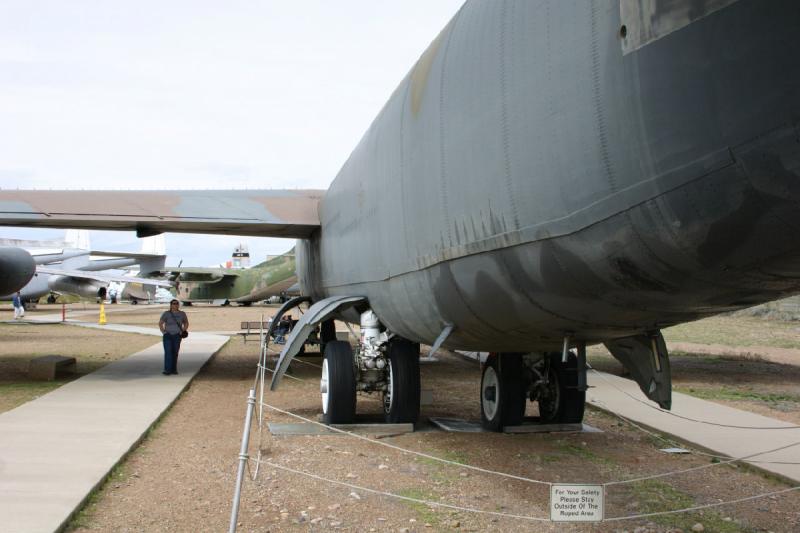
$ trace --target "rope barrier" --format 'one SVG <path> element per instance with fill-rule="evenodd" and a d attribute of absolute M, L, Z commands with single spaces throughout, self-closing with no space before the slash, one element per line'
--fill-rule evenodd
<path fill-rule="evenodd" d="M 743 426 L 717 423 L 710 421 L 697 419 L 681 415 L 662 409 L 627 392 L 618 387 L 604 376 L 600 372 L 593 368 L 587 362 L 587 367 L 595 373 L 599 377 L 617 391 L 642 404 L 658 412 L 681 419 L 697 423 L 719 427 L 738 429 L 761 430 L 777 430 L 800 429 L 799 425 L 787 426 Z"/>
<path fill-rule="evenodd" d="M 792 487 L 767 493 L 721 502 L 712 503 L 675 510 L 639 514 L 635 515 L 616 517 L 605 518 L 604 521 L 619 521 L 646 518 L 657 516 L 690 512 L 739 503 L 745 502 L 795 491 L 800 490 L 800 486 L 794 486 Z"/>
<path fill-rule="evenodd" d="M 598 400 L 594 400 L 594 404 L 600 407 L 610 414 L 618 418 L 638 430 L 671 446 L 680 447 L 685 445 L 668 439 L 657 433 L 649 430 L 627 418 L 613 411 L 606 406 L 604 402 Z M 733 459 L 734 463 L 737 459 L 730 456 L 708 453 L 694 448 L 690 453 L 717 459 Z M 747 460 L 751 463 L 766 464 L 799 465 L 800 462 L 780 461 Z M 754 456 L 770 453 L 770 450 Z M 799 442 L 792 445 L 799 445 Z"/>
<path fill-rule="evenodd" d="M 332 484 L 343 486 L 353 490 L 359 490 L 365 492 L 425 505 L 467 512 L 534 521 L 549 522 L 550 518 L 545 518 L 522 515 L 517 515 L 460 506 L 439 502 L 410 497 L 357 485 L 327 478 L 311 473 L 294 469 L 268 461 L 262 460 L 263 463 L 276 469 L 282 470 Z"/>
<path fill-rule="evenodd" d="M 435 461 L 487 474 L 495 475 L 525 482 L 550 486 L 551 482 L 532 479 L 501 472 L 494 471 L 438 457 L 421 452 L 406 449 L 384 441 L 375 440 L 358 434 L 321 423 L 265 403 L 264 406 L 275 411 L 295 418 L 310 423 L 323 427 L 334 432 L 343 434 L 407 454 L 414 455 Z"/>
<path fill-rule="evenodd" d="M 552 486 L 553 482 L 528 478 L 507 473 L 490 470 L 403 448 L 385 441 L 379 441 L 348 431 L 330 426 L 263 402 L 265 372 L 275 372 L 266 365 L 269 348 L 269 339 L 262 343 L 261 355 L 254 384 L 260 384 L 258 429 L 259 433 L 258 456 L 254 459 L 246 455 L 248 472 L 254 482 L 257 477 L 260 465 L 265 464 L 273 468 L 325 482 L 386 497 L 437 507 L 446 508 L 465 512 L 531 521 L 550 522 L 549 518 L 490 511 L 409 497 L 327 478 L 308 472 L 297 470 L 262 459 L 263 407 L 305 422 L 323 427 L 327 430 L 379 445 L 406 454 L 465 469 L 533 484 Z M 799 464 L 792 462 L 775 462 L 751 460 L 756 457 L 798 446 L 800 441 L 738 458 L 710 454 L 698 451 L 693 452 L 723 460 L 680 470 L 603 483 L 604 491 L 609 487 L 694 472 L 715 466 L 744 461 L 755 463 L 786 464 Z M 606 518 L 605 521 L 619 521 L 690 512 L 764 498 L 799 490 L 800 486 L 727 501 L 695 506 L 674 510 Z M 772 427 L 760 427 L 727 425 L 678 415 L 655 407 L 621 389 L 596 370 L 588 367 L 613 388 L 631 398 L 655 410 L 693 422 L 737 429 L 794 429 L 800 426 Z M 638 429 L 665 442 L 671 442 L 656 433 L 650 431 L 617 413 L 610 411 L 614 415 Z M 287 377 L 302 382 L 308 381 L 292 376 Z M 314 363 L 299 361 L 311 366 L 320 367 Z M 255 468 L 251 470 L 250 463 L 255 463 Z"/>
<path fill-rule="evenodd" d="M 543 522 L 550 522 L 551 520 L 547 518 L 485 510 L 410 497 L 331 479 L 311 473 L 295 469 L 269 461 L 261 460 L 260 462 L 270 467 L 324 482 L 377 495 L 408 501 L 433 507 L 439 507 L 477 514 L 482 514 L 506 518 Z M 722 502 L 711 503 L 674 510 L 604 518 L 603 522 L 633 520 L 665 515 L 691 512 L 770 497 L 794 491 L 800 490 L 800 485 L 784 489 Z"/>

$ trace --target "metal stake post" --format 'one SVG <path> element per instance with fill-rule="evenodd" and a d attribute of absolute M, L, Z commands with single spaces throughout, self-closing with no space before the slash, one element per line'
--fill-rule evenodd
<path fill-rule="evenodd" d="M 229 533 L 236 533 L 238 512 L 245 467 L 248 458 L 247 451 L 249 439 L 250 428 L 253 410 L 256 400 L 255 393 L 255 389 L 251 387 L 249 395 L 241 447 L 239 457 L 239 464 L 230 520 Z"/>

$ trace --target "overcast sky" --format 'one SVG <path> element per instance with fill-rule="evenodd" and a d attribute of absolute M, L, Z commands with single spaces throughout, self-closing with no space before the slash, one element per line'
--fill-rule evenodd
<path fill-rule="evenodd" d="M 213 1 L 140 1 L 132 2 L 3 0 L 0 4 L 0 188 L 118 188 L 122 189 L 185 188 L 326 188 L 401 79 L 460 6 L 463 0 Z M 285 251 L 294 243 L 288 240 L 167 234 L 168 262 L 200 267 L 225 261 L 239 241 L 249 244 L 254 264 L 265 255 Z M 136 250 L 140 247 L 132 232 L 91 232 L 93 248 Z M 0 238 L 62 238 L 63 230 L 35 230 L 0 227 Z"/>

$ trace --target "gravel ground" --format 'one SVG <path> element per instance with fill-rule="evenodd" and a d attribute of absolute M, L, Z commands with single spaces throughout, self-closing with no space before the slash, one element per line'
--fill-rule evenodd
<path fill-rule="evenodd" d="M 376 443 L 387 443 L 458 462 L 538 480 L 599 483 L 711 464 L 709 458 L 700 454 L 675 456 L 658 451 L 666 444 L 601 412 L 589 410 L 585 421 L 603 433 L 502 435 L 445 433 L 422 427 L 416 433 L 365 441 L 342 435 L 265 437 L 261 445 L 264 458 L 274 464 L 345 483 L 424 500 L 500 513 L 542 518 L 548 515 L 546 486 L 478 472 L 403 453 Z M 143 442 L 114 473 L 70 527 L 71 531 L 219 531 L 227 529 L 247 394 L 254 377 L 257 345 L 234 338 L 210 363 Z M 800 527 L 800 493 L 791 493 L 689 514 L 669 515 L 593 525 L 557 525 L 512 517 L 473 513 L 399 500 L 277 469 L 264 464 L 256 481 L 245 480 L 238 531 L 510 531 L 690 531 L 700 523 L 705 531 L 797 531 Z M 725 465 L 656 480 L 608 487 L 606 515 L 610 517 L 656 512 L 733 499 L 789 487 L 785 483 L 750 470 Z M 740 392 L 753 385 L 754 394 L 765 394 L 762 386 L 772 385 L 790 395 L 796 393 L 797 368 L 762 361 L 721 359 L 686 355 L 673 361 L 677 385 L 729 389 Z M 454 354 L 444 354 L 440 363 L 423 366 L 423 388 L 433 390 L 434 404 L 423 408 L 423 417 L 443 416 L 475 419 L 479 417 L 477 392 L 480 376 L 478 367 Z M 319 415 L 318 367 L 296 363 L 293 375 L 305 381 L 285 380 L 278 391 L 265 395 L 268 403 L 313 419 Z M 773 409 L 768 396 L 738 402 L 737 407 L 772 409 L 795 421 L 796 409 Z M 193 323 L 219 324 L 224 310 L 208 308 L 209 317 L 201 318 L 199 309 Z M 359 412 L 380 413 L 378 398 L 359 397 Z M 294 422 L 288 416 L 266 412 L 269 422 Z M 593 358 L 597 366 L 616 364 L 597 353 Z M 253 436 L 250 452 L 254 457 L 259 438 Z M 304 360 L 319 364 L 319 358 L 309 357 Z"/>

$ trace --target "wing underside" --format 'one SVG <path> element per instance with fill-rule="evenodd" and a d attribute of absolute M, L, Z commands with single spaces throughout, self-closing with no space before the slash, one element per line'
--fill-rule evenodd
<path fill-rule="evenodd" d="M 324 192 L 320 190 L 200 190 L 178 191 L 94 191 L 66 190 L 60 191 L 0 190 L 0 225 L 11 226 L 98 229 L 113 230 L 135 230 L 140 238 L 165 232 L 226 234 L 294 238 L 306 238 L 319 227 L 318 203 Z"/>
<path fill-rule="evenodd" d="M 140 283 L 140 284 L 166 287 L 170 287 L 175 284 L 166 280 L 161 280 L 150 278 L 144 278 L 118 275 L 79 270 L 53 268 L 38 266 L 36 272 L 52 275 L 57 275 L 66 276 L 79 279 L 87 279 L 102 282 L 107 282 Z"/>

